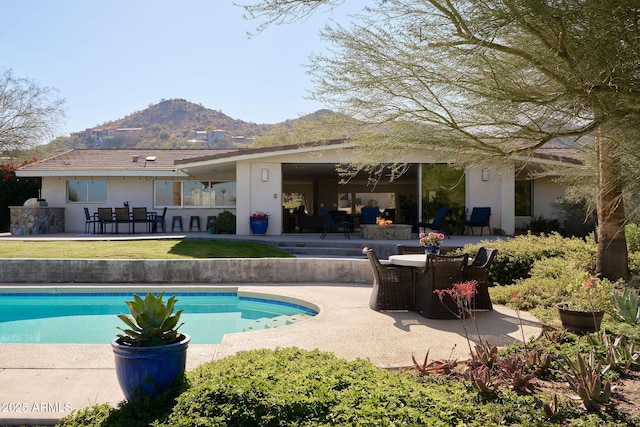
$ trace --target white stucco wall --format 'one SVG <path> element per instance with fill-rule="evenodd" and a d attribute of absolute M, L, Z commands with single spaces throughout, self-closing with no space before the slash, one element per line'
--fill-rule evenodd
<path fill-rule="evenodd" d="M 236 233 L 240 235 L 246 235 L 250 234 L 249 216 L 257 212 L 263 212 L 269 214 L 269 225 L 266 232 L 267 235 L 281 235 L 282 213 L 282 173 L 280 163 L 276 162 L 247 161 L 237 162 L 237 192 L 238 196 L 237 207 Z M 267 169 L 268 181 L 262 181 L 262 169 Z"/>
<path fill-rule="evenodd" d="M 513 166 L 501 165 L 498 167 L 490 168 L 484 167 L 488 172 L 488 180 L 482 181 L 482 171 L 483 167 L 469 167 L 466 171 L 466 205 L 468 209 L 468 215 L 470 215 L 473 207 L 490 207 L 492 213 L 490 219 L 491 233 L 496 227 L 502 230 L 508 235 L 512 235 L 515 230 L 514 211 L 515 213 L 514 192 L 514 170 Z"/>
<path fill-rule="evenodd" d="M 98 207 L 122 207 L 125 201 L 130 201 L 130 208 L 137 207 L 146 207 L 148 211 L 162 212 L 162 207 L 153 207 L 153 183 L 157 179 L 166 181 L 167 177 L 108 177 L 107 182 L 107 203 L 66 203 L 66 184 L 68 179 L 88 179 L 84 177 L 42 177 L 42 198 L 46 199 L 49 206 L 65 208 L 65 232 L 84 233 L 85 222 L 84 207 L 88 207 L 91 213 L 96 212 Z M 207 227 L 206 220 L 207 216 L 215 216 L 224 209 L 213 208 L 168 208 L 166 216 L 166 223 L 167 231 L 171 231 L 173 216 L 182 218 L 183 231 L 188 231 L 191 216 L 196 216 L 200 218 L 201 231 L 206 231 Z M 143 231 L 143 225 L 137 225 L 135 230 Z M 235 215 L 235 209 L 230 209 Z"/>

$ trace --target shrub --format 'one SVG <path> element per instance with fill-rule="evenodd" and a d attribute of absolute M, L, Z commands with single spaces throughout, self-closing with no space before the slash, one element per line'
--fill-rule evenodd
<path fill-rule="evenodd" d="M 531 233 L 535 234 L 539 234 L 543 233 L 547 234 L 560 231 L 560 224 L 559 220 L 554 218 L 550 219 L 539 216 L 531 219 L 529 226 Z"/>
<path fill-rule="evenodd" d="M 625 226 L 625 235 L 627 243 L 628 250 L 631 252 L 640 252 L 640 226 L 634 223 L 630 223 Z"/>
<path fill-rule="evenodd" d="M 165 398 L 124 405 L 117 409 L 99 405 L 75 412 L 61 421 L 60 426 L 122 426 L 133 427 L 146 425 L 163 426 L 321 426 L 464 425 L 545 425 L 545 414 L 537 406 L 534 396 L 520 396 L 508 389 L 499 389 L 495 400 L 479 402 L 475 393 L 470 393 L 467 385 L 461 381 L 429 376 L 414 377 L 408 374 L 399 374 L 380 369 L 364 360 L 346 361 L 329 353 L 288 348 L 275 350 L 252 350 L 202 365 L 187 375 L 188 384 L 175 400 Z M 571 418 L 580 418 L 581 414 L 567 398 L 561 397 L 559 403 L 563 414 Z M 610 421 L 610 416 L 602 414 L 603 420 Z M 542 395 L 547 402 L 551 397 Z"/>
<path fill-rule="evenodd" d="M 507 305 L 515 308 L 515 301 L 512 301 L 512 294 L 517 292 L 518 298 L 517 303 L 519 309 L 530 311 L 535 316 L 548 325 L 555 326 L 560 326 L 556 305 L 561 302 L 566 302 L 570 297 L 570 285 L 574 284 L 577 277 L 583 277 L 584 273 L 582 260 L 560 257 L 537 260 L 530 271 L 531 277 L 519 280 L 511 286 L 498 286 L 491 289 L 491 298 L 494 303 Z M 610 295 L 614 285 L 608 280 L 599 280 L 595 295 L 598 300 L 593 302 L 599 307 L 603 307 L 609 314 L 613 314 L 613 307 L 610 299 Z"/>
<path fill-rule="evenodd" d="M 235 234 L 236 230 L 236 216 L 232 212 L 228 211 L 224 211 L 217 215 L 214 225 L 214 232 L 216 233 L 225 232 Z"/>
<path fill-rule="evenodd" d="M 546 258 L 560 257 L 572 260 L 580 270 L 593 271 L 595 267 L 596 248 L 595 244 L 587 242 L 579 238 L 564 238 L 555 232 L 549 235 L 536 236 L 531 234 L 519 236 L 509 240 L 483 241 L 475 245 L 466 245 L 461 252 L 474 253 L 482 246 L 497 248 L 498 252 L 491 267 L 489 275 L 489 282 L 504 285 L 510 285 L 520 279 L 530 277 L 532 267 L 536 261 Z"/>

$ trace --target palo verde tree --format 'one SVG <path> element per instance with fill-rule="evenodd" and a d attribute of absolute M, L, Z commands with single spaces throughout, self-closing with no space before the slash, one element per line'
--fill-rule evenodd
<path fill-rule="evenodd" d="M 604 277 L 615 279 L 628 277 L 628 257 L 624 231 L 625 213 L 622 195 L 637 181 L 640 136 L 640 3 L 636 0 L 370 0 L 347 28 L 337 24 L 327 25 L 322 35 L 333 45 L 329 52 L 311 57 L 310 71 L 317 85 L 313 96 L 338 111 L 369 125 L 384 125 L 385 133 L 377 133 L 376 150 L 424 147 L 450 147 L 449 152 L 477 158 L 509 159 L 514 156 L 525 156 L 553 140 L 570 141 L 586 155 L 585 173 L 592 173 L 596 187 L 596 205 L 598 224 L 598 272 Z M 320 7 L 336 8 L 345 0 L 264 0 L 255 4 L 243 6 L 249 18 L 261 20 L 258 31 L 265 30 L 269 25 L 286 23 L 305 18 Z"/>
<path fill-rule="evenodd" d="M 63 106 L 64 100 L 58 98 L 55 89 L 44 87 L 29 79 L 15 77 L 11 70 L 0 71 L 0 154 L 5 154 L 32 147 L 52 138 L 57 125 L 64 116 Z"/>

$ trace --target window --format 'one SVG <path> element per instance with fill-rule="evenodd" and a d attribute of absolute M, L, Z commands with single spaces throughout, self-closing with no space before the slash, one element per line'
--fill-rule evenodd
<path fill-rule="evenodd" d="M 178 181 L 155 181 L 154 186 L 154 207 L 200 207 L 204 208 L 217 207 L 226 207 L 235 206 L 236 202 L 236 184 L 234 181 L 222 182 Z"/>
<path fill-rule="evenodd" d="M 67 181 L 67 203 L 106 203 L 107 199 L 107 181 L 90 180 L 92 181 L 75 180 L 77 181 Z"/>
<path fill-rule="evenodd" d="M 515 183 L 515 216 L 532 216 L 532 180 L 516 180 Z"/>
<path fill-rule="evenodd" d="M 422 221 L 434 218 L 439 208 L 446 207 L 452 210 L 447 219 L 459 221 L 465 214 L 465 171 L 461 168 L 446 164 L 422 164 Z"/>

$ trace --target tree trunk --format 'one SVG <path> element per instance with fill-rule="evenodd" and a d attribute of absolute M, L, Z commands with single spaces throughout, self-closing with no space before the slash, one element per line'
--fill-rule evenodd
<path fill-rule="evenodd" d="M 629 278 L 628 254 L 624 227 L 625 223 L 625 217 L 621 177 L 621 164 L 617 144 L 598 131 L 596 137 L 597 162 L 598 166 L 597 210 L 598 225 L 597 230 L 597 251 L 596 272 L 602 277 L 610 280 L 625 279 Z"/>

